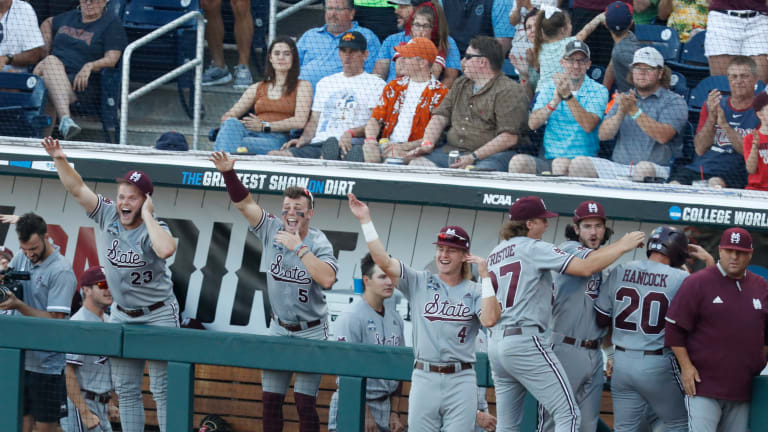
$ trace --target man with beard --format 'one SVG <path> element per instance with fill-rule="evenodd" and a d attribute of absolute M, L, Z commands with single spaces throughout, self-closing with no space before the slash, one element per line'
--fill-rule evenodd
<path fill-rule="evenodd" d="M 222 174 L 231 200 L 250 225 L 249 231 L 262 242 L 264 261 L 268 266 L 267 282 L 268 294 L 273 317 L 268 330 L 270 335 L 326 340 L 328 336 L 328 311 L 323 291 L 330 289 L 335 282 L 338 265 L 330 243 L 322 231 L 308 226 L 314 214 L 314 202 L 312 194 L 306 189 L 298 187 L 285 188 L 282 210 L 282 215 L 280 219 L 264 210 L 255 202 L 234 171 L 235 159 L 229 159 L 225 153 L 217 152 L 211 155 L 210 159 Z M 283 427 L 283 415 L 282 406 L 293 372 L 264 370 L 262 374 L 263 400 L 263 432 L 280 432 Z M 316 405 L 316 398 L 321 378 L 321 374 L 295 373 L 294 394 L 301 432 L 320 431 L 320 425 Z"/>
<path fill-rule="evenodd" d="M 65 188 L 80 204 L 102 232 L 99 241 L 99 253 L 105 261 L 104 271 L 114 300 L 110 322 L 179 327 L 179 306 L 174 294 L 170 271 L 165 261 L 176 252 L 176 243 L 167 225 L 155 218 L 152 198 L 153 186 L 151 179 L 144 172 L 131 170 L 124 177 L 115 179 L 118 183 L 116 203 L 105 197 L 92 191 L 69 163 L 58 141 L 48 136 L 41 144 L 54 161 L 60 179 Z M 119 401 L 122 430 L 126 432 L 144 431 L 145 417 L 141 389 L 145 366 L 145 359 L 112 358 L 112 378 Z M 148 364 L 150 379 L 150 389 L 157 406 L 157 418 L 161 432 L 166 431 L 167 362 L 150 360 Z"/>
<path fill-rule="evenodd" d="M 77 282 L 70 263 L 58 252 L 58 248 L 50 244 L 46 223 L 41 216 L 27 212 L 16 221 L 16 230 L 22 253 L 16 254 L 9 265 L 17 271 L 26 271 L 30 273 L 30 280 L 23 281 L 23 300 L 18 298 L 11 291 L 6 291 L 8 299 L 0 304 L 1 313 L 8 311 L 21 315 L 42 318 L 66 319 L 70 313 L 70 306 Z M 25 360 L 23 423 L 23 432 L 31 432 L 35 427 L 38 432 L 52 432 L 56 430 L 60 418 L 66 416 L 66 392 L 63 372 L 65 365 L 65 357 L 63 353 L 32 351 L 26 351 Z"/>

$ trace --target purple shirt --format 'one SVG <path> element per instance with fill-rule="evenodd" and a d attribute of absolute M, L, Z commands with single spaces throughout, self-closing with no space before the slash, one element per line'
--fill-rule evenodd
<path fill-rule="evenodd" d="M 704 269 L 688 277 L 677 292 L 666 315 L 668 329 L 674 324 L 687 332 L 686 348 L 693 364 L 699 372 L 702 382 L 695 385 L 697 395 L 718 399 L 737 401 L 750 401 L 753 378 L 760 373 L 766 363 L 763 349 L 766 339 L 766 320 L 768 312 L 768 281 L 748 270 L 744 278 L 737 280 L 727 277 L 719 265 Z M 672 331 L 668 330 L 666 343 L 671 346 L 679 346 L 680 342 L 671 336 Z"/>
<path fill-rule="evenodd" d="M 719 10 L 750 10 L 764 12 L 768 12 L 768 6 L 766 6 L 765 2 L 760 0 L 712 0 L 709 9 L 710 11 Z"/>

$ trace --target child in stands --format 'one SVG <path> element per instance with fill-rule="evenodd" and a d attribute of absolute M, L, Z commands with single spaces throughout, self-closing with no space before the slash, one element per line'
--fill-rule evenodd
<path fill-rule="evenodd" d="M 768 93 L 762 92 L 754 99 L 753 108 L 760 122 L 760 127 L 745 136 L 743 148 L 746 161 L 747 170 L 749 174 L 746 189 L 768 191 Z"/>

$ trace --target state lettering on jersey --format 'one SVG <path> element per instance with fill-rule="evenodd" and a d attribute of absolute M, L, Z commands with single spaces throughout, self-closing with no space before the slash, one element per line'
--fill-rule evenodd
<path fill-rule="evenodd" d="M 111 248 L 108 249 L 106 255 L 107 260 L 114 266 L 118 268 L 140 268 L 146 266 L 146 261 L 142 259 L 142 255 L 132 249 L 122 250 L 120 247 L 120 239 L 113 239 Z"/>
<path fill-rule="evenodd" d="M 312 281 L 308 274 L 307 270 L 303 268 L 299 268 L 298 266 L 288 267 L 284 267 L 281 265 L 283 258 L 282 254 L 275 255 L 275 261 L 270 266 L 270 273 L 274 279 L 280 281 L 305 285 L 309 285 Z"/>
<path fill-rule="evenodd" d="M 622 281 L 640 285 L 667 288 L 666 280 L 668 276 L 667 274 L 653 273 L 628 269 L 623 273 Z"/>
<path fill-rule="evenodd" d="M 463 300 L 456 305 L 449 299 L 441 300 L 440 293 L 434 293 L 433 301 L 425 303 L 424 310 L 424 318 L 430 321 L 471 321 L 474 315 L 470 307 Z M 463 298 L 471 298 L 471 294 L 467 293 Z"/>

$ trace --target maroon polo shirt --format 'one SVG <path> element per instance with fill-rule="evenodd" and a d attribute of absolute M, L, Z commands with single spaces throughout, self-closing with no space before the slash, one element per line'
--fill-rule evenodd
<path fill-rule="evenodd" d="M 711 398 L 736 401 L 747 401 L 751 400 L 752 380 L 767 364 L 763 348 L 766 342 L 766 325 L 768 321 L 768 281 L 748 270 L 744 278 L 737 280 L 726 277 L 718 263 L 686 278 L 673 299 L 666 316 L 665 342 L 667 346 L 686 346 L 693 365 L 697 368 L 702 382 L 696 384 L 696 394 Z M 674 325 L 686 331 L 688 335 L 683 335 Z"/>

